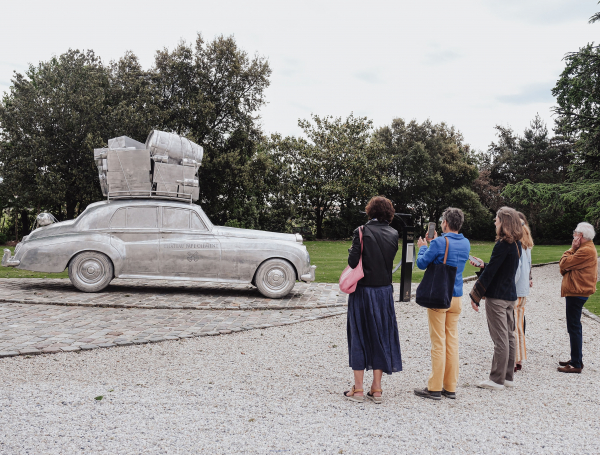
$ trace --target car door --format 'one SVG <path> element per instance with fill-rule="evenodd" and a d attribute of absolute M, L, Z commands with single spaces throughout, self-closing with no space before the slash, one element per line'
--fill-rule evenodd
<path fill-rule="evenodd" d="M 184 276 L 188 277 L 212 279 L 218 278 L 221 256 L 221 250 L 219 241 L 194 210 L 184 208 L 164 206 L 162 210 L 162 220 L 160 238 L 160 268 L 162 276 Z"/>
<path fill-rule="evenodd" d="M 125 252 L 121 275 L 153 275 L 159 273 L 159 232 L 158 223 L 159 207 L 153 206 L 131 206 L 118 209 L 113 215 L 110 222 L 111 242 L 116 248 L 123 247 Z"/>

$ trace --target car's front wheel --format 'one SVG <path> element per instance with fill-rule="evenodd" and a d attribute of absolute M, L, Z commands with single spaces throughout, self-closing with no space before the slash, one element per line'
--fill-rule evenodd
<path fill-rule="evenodd" d="M 288 261 L 281 259 L 271 259 L 264 262 L 258 269 L 255 278 L 255 283 L 260 293 L 269 298 L 280 298 L 284 297 L 291 291 L 295 284 L 296 278 L 295 268 Z"/>
<path fill-rule="evenodd" d="M 86 292 L 98 292 L 105 288 L 112 280 L 114 276 L 114 270 L 112 262 L 107 256 L 100 252 L 86 251 L 78 254 L 70 261 L 68 269 L 69 278 L 74 286 L 80 290 Z"/>

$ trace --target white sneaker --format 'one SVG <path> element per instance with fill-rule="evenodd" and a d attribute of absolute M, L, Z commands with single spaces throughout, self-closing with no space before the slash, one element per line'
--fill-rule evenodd
<path fill-rule="evenodd" d="M 516 387 L 513 381 L 511 381 L 505 380 L 504 385 L 506 387 L 512 388 Z"/>
<path fill-rule="evenodd" d="M 485 388 L 495 390 L 502 390 L 505 388 L 504 385 L 499 384 L 494 382 L 490 380 L 487 380 L 480 382 L 477 386 L 481 388 Z"/>

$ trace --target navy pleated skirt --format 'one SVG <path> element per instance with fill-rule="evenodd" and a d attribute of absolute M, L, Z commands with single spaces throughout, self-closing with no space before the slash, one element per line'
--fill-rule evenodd
<path fill-rule="evenodd" d="M 349 295 L 347 319 L 347 331 L 349 358 L 349 366 L 354 370 L 382 370 L 387 374 L 402 371 L 402 363 L 398 329 L 394 306 L 392 285 L 375 287 L 365 286 L 357 286 L 356 291 Z"/>

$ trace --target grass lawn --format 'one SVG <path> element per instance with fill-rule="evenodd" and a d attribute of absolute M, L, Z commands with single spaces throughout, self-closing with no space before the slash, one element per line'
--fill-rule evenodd
<path fill-rule="evenodd" d="M 311 257 L 311 263 L 317 265 L 316 274 L 316 281 L 323 282 L 337 282 L 342 271 L 347 265 L 348 249 L 351 245 L 351 241 L 305 241 L 306 245 Z M 532 260 L 533 264 L 558 261 L 565 250 L 570 249 L 570 245 L 542 245 L 533 247 L 532 254 Z M 486 261 L 490 258 L 494 242 L 479 242 L 473 241 L 471 245 L 471 254 Z M 420 282 L 424 273 L 415 266 L 412 277 L 412 282 Z M 463 276 L 474 275 L 476 268 L 467 263 Z M 401 260 L 401 245 L 394 261 L 394 266 Z M 399 281 L 400 270 L 394 276 L 394 281 Z M 595 247 L 599 250 L 599 246 Z"/>
<path fill-rule="evenodd" d="M 600 316 L 600 289 L 598 289 L 598 291 L 593 295 L 589 298 L 584 307 L 585 308 L 599 316 Z"/>
<path fill-rule="evenodd" d="M 305 244 L 311 256 L 311 263 L 317 265 L 316 274 L 316 281 L 333 283 L 338 282 L 340 274 L 347 265 L 348 249 L 351 245 L 351 241 L 306 241 Z M 532 260 L 534 264 L 558 261 L 564 251 L 568 249 L 570 245 L 542 245 L 533 247 L 532 254 Z M 41 273 L 0 266 L 0 278 L 69 278 L 66 271 L 59 273 Z M 493 242 L 471 242 L 471 254 L 488 261 L 493 247 Z M 600 289 L 599 292 L 591 297 L 584 307 L 600 316 Z M 424 272 L 414 266 L 412 278 L 412 282 L 421 282 Z M 477 269 L 467 263 L 463 277 L 473 275 Z M 394 261 L 394 266 L 400 261 L 401 245 Z M 399 270 L 394 276 L 394 281 L 399 281 L 400 277 Z M 8 248 L 14 253 L 14 247 L 5 247 L 1 249 Z M 600 254 L 600 247 L 596 245 L 596 247 Z"/>

